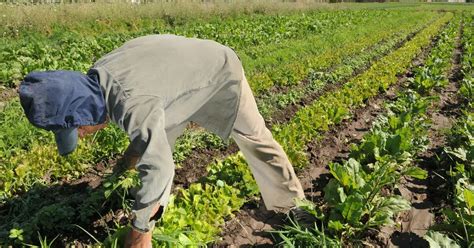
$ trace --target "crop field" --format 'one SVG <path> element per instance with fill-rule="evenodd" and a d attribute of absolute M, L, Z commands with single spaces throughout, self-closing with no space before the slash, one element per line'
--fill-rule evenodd
<path fill-rule="evenodd" d="M 72 70 L 86 72 L 96 60 L 129 40 L 143 35 L 168 33 L 214 40 L 234 49 L 241 61 L 260 110 L 275 139 L 283 146 L 305 190 L 306 199 L 297 202 L 313 219 L 314 224 L 309 226 L 284 215 L 265 210 L 257 185 L 243 156 L 234 142 L 227 144 L 217 136 L 194 124 L 189 125 L 176 143 L 173 154 L 176 170 L 171 198 L 164 215 L 156 224 L 153 234 L 153 247 L 225 247 L 234 246 L 339 247 L 474 247 L 474 4 L 374 3 L 316 4 L 295 2 L 263 1 L 259 3 L 171 3 L 140 4 L 142 5 L 93 3 L 87 4 L 31 5 L 0 4 L 0 34 L 0 246 L 77 247 L 121 247 L 131 222 L 134 188 L 140 183 L 136 171 L 113 172 L 129 143 L 125 133 L 113 125 L 81 140 L 75 152 L 65 157 L 58 156 L 53 133 L 33 127 L 23 113 L 16 89 L 26 74 L 35 70 Z"/>

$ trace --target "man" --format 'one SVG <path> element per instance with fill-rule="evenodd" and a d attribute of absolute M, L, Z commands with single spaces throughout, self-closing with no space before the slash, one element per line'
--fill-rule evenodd
<path fill-rule="evenodd" d="M 127 238 L 127 247 L 145 247 L 151 245 L 151 234 L 155 222 L 162 214 L 169 198 L 175 167 L 172 158 L 172 151 L 175 141 L 190 121 L 195 122 L 225 139 L 232 136 L 247 160 L 259 187 L 267 210 L 286 210 L 294 206 L 293 199 L 304 198 L 303 190 L 286 155 L 281 147 L 273 138 L 258 110 L 252 92 L 244 75 L 241 63 L 235 53 L 229 48 L 212 41 L 169 35 L 151 35 L 132 40 L 98 60 L 86 75 L 77 72 L 65 71 L 33 72 L 26 76 L 19 89 L 21 103 L 30 122 L 34 125 L 54 132 L 59 153 L 66 156 L 75 149 L 78 138 L 103 128 L 107 118 L 127 132 L 131 142 L 126 152 L 126 158 L 138 170 L 141 183 L 135 197 L 133 227 Z"/>

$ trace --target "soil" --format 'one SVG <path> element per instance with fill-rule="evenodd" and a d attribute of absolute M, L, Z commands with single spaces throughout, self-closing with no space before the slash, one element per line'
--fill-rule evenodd
<path fill-rule="evenodd" d="M 117 161 L 118 160 L 110 158 L 107 162 L 104 161 L 97 164 L 94 168 L 90 170 L 80 178 L 76 180 L 70 181 L 64 181 L 62 182 L 64 186 L 70 185 L 74 186 L 75 185 L 87 185 L 88 188 L 94 189 L 98 188 L 106 177 L 106 175 L 110 175 L 112 173 L 112 169 L 116 165 Z"/>
<path fill-rule="evenodd" d="M 428 247 L 428 243 L 422 238 L 426 233 L 428 229 L 435 221 L 435 216 L 434 212 L 446 206 L 445 197 L 448 193 L 449 189 L 446 180 L 447 172 L 444 168 L 439 166 L 438 160 L 446 143 L 446 138 L 445 133 L 452 125 L 460 113 L 456 111 L 459 105 L 456 94 L 458 89 L 457 85 L 453 82 L 446 88 L 441 91 L 440 100 L 434 107 L 440 111 L 431 111 L 427 114 L 433 122 L 428 134 L 430 142 L 428 150 L 419 155 L 417 166 L 429 172 L 426 180 L 404 178 L 398 189 L 399 194 L 406 199 L 410 201 L 412 208 L 408 211 L 404 213 L 398 218 L 399 228 L 383 228 L 380 234 L 380 239 L 389 247 Z"/>
<path fill-rule="evenodd" d="M 1 86 L 0 87 L 0 111 L 2 110 L 8 100 L 12 99 L 12 98 L 17 96 L 18 94 L 15 88 L 9 88 Z"/>
<path fill-rule="evenodd" d="M 223 149 L 201 148 L 196 150 L 191 153 L 185 161 L 181 164 L 181 168 L 175 169 L 175 176 L 173 186 L 173 192 L 178 188 L 188 188 L 190 184 L 191 184 L 208 175 L 206 168 L 212 161 L 221 160 L 226 157 L 239 151 L 236 143 L 231 143 L 227 148 Z"/>

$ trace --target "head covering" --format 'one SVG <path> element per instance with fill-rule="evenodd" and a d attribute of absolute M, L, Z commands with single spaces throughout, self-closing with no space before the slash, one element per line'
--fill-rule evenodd
<path fill-rule="evenodd" d="M 106 111 L 104 98 L 96 75 L 86 75 L 80 72 L 59 70 L 60 71 L 32 72 L 28 74 L 20 85 L 19 90 L 20 102 L 28 119 L 34 126 L 49 130 L 54 132 L 59 153 L 65 155 L 72 152 L 75 148 L 77 144 L 77 127 L 88 125 L 96 125 L 105 122 L 106 116 Z"/>

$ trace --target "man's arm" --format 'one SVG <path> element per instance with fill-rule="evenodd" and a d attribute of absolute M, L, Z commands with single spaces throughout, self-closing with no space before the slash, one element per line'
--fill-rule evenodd
<path fill-rule="evenodd" d="M 137 100 L 129 100 L 133 104 L 128 110 L 123 120 L 124 128 L 130 136 L 132 147 L 126 150 L 133 155 L 142 154 L 135 167 L 138 171 L 141 184 L 135 196 L 135 203 L 133 207 L 134 217 L 132 225 L 134 230 L 128 237 L 136 236 L 142 234 L 148 241 L 146 242 L 151 242 L 151 237 L 150 233 L 154 226 L 156 219 L 160 217 L 156 214 L 164 211 L 158 211 L 160 206 L 165 207 L 168 203 L 175 167 L 165 131 L 165 120 L 164 111 L 158 98 L 150 96 L 144 96 Z"/>

